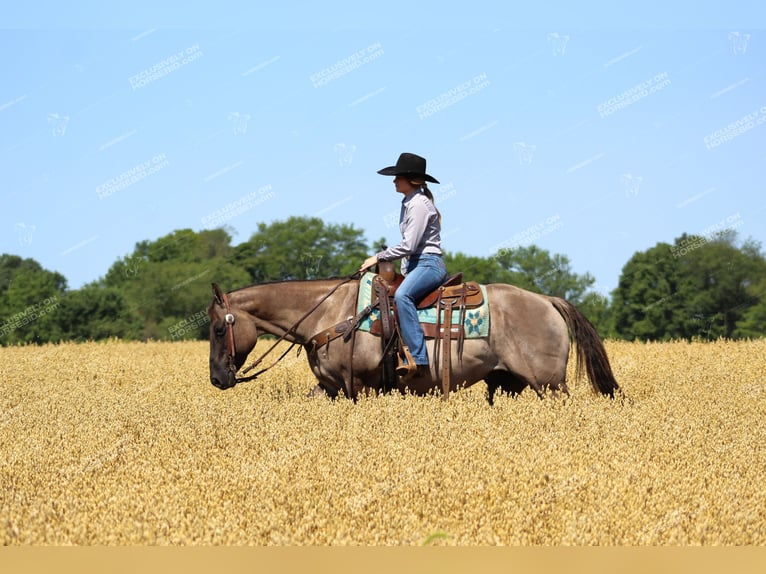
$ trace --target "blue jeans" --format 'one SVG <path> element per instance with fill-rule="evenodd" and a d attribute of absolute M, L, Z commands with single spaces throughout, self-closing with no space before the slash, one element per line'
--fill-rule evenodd
<path fill-rule="evenodd" d="M 447 273 L 442 257 L 435 254 L 421 254 L 409 258 L 407 274 L 401 284 L 397 289 L 394 297 L 397 309 L 401 333 L 404 343 L 408 346 L 416 364 L 425 365 L 429 364 L 424 334 L 418 320 L 416 304 L 424 297 L 439 286 L 446 279 Z"/>

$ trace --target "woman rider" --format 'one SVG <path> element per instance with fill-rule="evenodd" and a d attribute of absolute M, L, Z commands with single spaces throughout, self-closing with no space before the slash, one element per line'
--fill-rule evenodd
<path fill-rule="evenodd" d="M 393 175 L 396 192 L 403 194 L 399 225 L 403 240 L 398 244 L 367 258 L 361 266 L 360 271 L 368 270 L 380 261 L 393 261 L 401 258 L 401 274 L 405 276 L 394 297 L 397 309 L 401 334 L 415 364 L 407 363 L 396 370 L 404 379 L 430 376 L 429 364 L 424 334 L 418 320 L 416 305 L 426 295 L 438 287 L 446 279 L 447 273 L 442 257 L 440 233 L 441 229 L 441 216 L 434 204 L 433 195 L 427 186 L 427 182 L 440 183 L 426 172 L 426 159 L 411 153 L 401 153 L 396 164 L 377 171 L 382 175 Z"/>

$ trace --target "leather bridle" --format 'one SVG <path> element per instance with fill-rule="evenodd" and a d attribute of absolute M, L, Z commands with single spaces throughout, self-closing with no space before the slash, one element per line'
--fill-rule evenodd
<path fill-rule="evenodd" d="M 233 326 L 235 321 L 235 317 L 232 313 L 228 297 L 226 293 L 222 291 L 222 296 L 226 312 L 224 319 L 227 329 L 227 354 L 229 370 L 236 375 L 237 369 L 235 363 L 235 358 L 236 350 L 234 341 Z"/>
<path fill-rule="evenodd" d="M 291 341 L 291 345 L 281 356 L 268 366 L 247 377 L 236 378 L 237 383 L 254 380 L 261 374 L 270 369 L 285 357 L 299 341 L 295 337 L 295 331 L 302 322 L 318 309 L 320 305 L 338 290 L 343 285 L 358 278 L 362 275 L 358 272 L 345 278 L 335 286 L 316 304 L 278 338 L 269 349 L 244 370 L 242 374 L 247 374 L 261 363 L 266 356 L 270 354 L 279 343 L 285 340 Z M 227 329 L 227 354 L 229 370 L 236 376 L 238 370 L 235 363 L 236 350 L 233 331 L 235 320 L 227 294 L 222 291 L 222 297 L 226 312 L 224 319 Z"/>

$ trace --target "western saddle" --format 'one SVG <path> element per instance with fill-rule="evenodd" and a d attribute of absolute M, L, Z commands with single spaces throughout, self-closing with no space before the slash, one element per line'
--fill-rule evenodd
<path fill-rule="evenodd" d="M 371 333 L 380 336 L 383 355 L 381 362 L 382 386 L 385 393 L 396 387 L 396 369 L 409 354 L 407 347 L 402 343 L 393 296 L 405 277 L 395 272 L 392 262 L 380 262 L 372 282 L 372 301 L 367 307 L 355 315 L 329 329 L 316 334 L 310 341 L 313 353 L 342 335 L 346 341 L 352 338 L 360 323 L 375 309 L 379 310 L 379 318 L 375 319 L 370 328 Z M 451 360 L 451 340 L 457 340 L 458 361 L 462 364 L 462 355 L 465 336 L 466 310 L 480 307 L 484 302 L 483 294 L 478 282 L 462 282 L 462 272 L 451 276 L 441 285 L 422 299 L 417 305 L 418 309 L 434 308 L 436 312 L 436 323 L 421 323 L 426 337 L 434 339 L 433 364 L 434 370 L 438 373 L 441 359 L 441 380 L 444 400 L 448 399 L 450 388 Z M 453 322 L 453 311 L 458 311 L 459 322 Z"/>

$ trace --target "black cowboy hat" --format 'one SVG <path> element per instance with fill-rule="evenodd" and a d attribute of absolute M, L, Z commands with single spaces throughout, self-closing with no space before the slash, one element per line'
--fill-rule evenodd
<path fill-rule="evenodd" d="M 382 175 L 405 175 L 410 176 L 414 179 L 418 178 L 422 178 L 427 181 L 439 184 L 439 181 L 426 173 L 426 159 L 415 154 L 409 153 L 402 153 L 399 157 L 395 166 L 390 166 L 382 169 L 377 172 Z"/>

